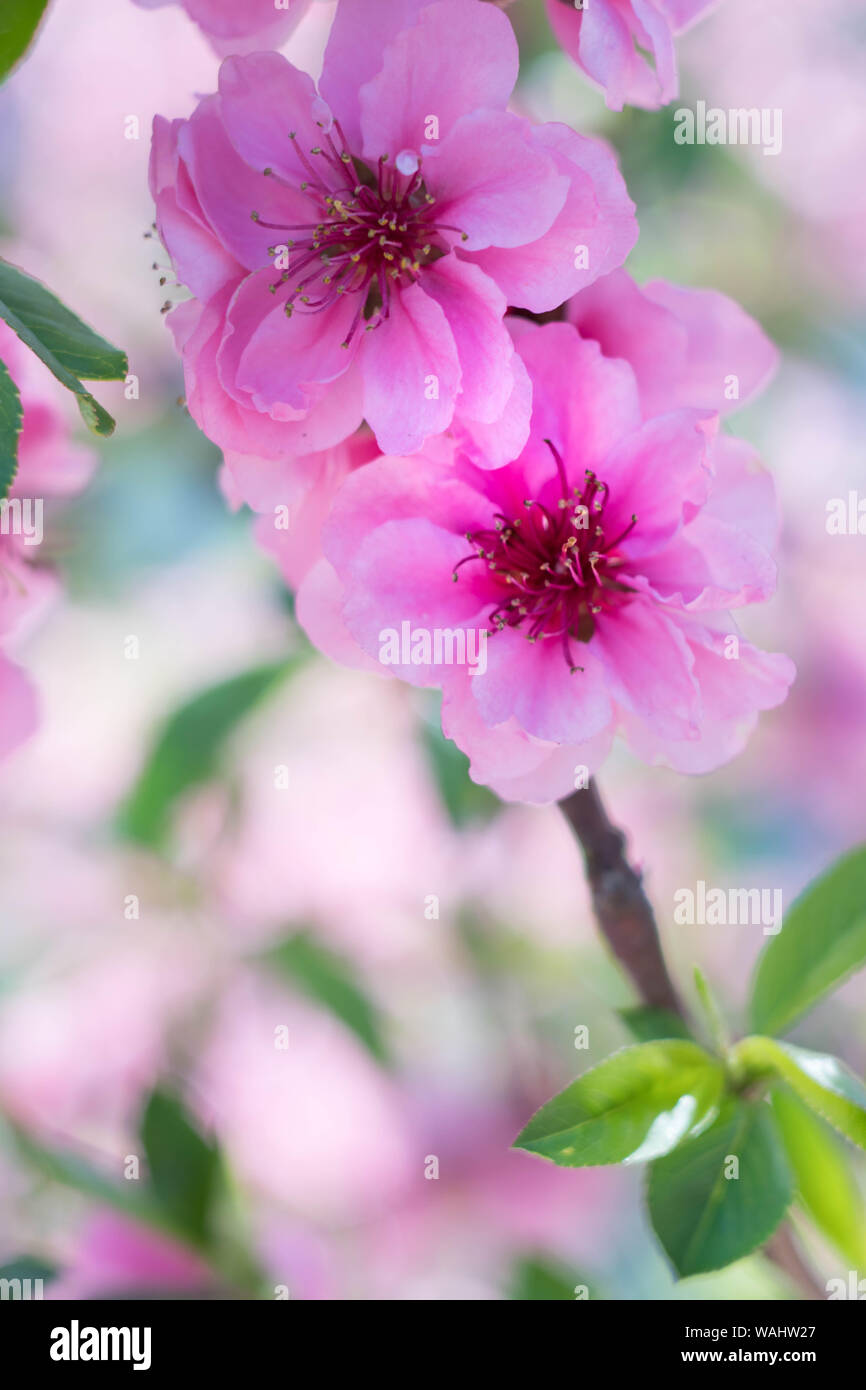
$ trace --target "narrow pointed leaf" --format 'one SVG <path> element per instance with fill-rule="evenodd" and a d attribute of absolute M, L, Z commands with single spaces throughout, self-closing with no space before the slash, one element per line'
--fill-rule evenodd
<path fill-rule="evenodd" d="M 386 1063 L 387 1055 L 380 1015 L 357 981 L 349 963 L 315 940 L 310 933 L 299 932 L 281 943 L 265 957 L 294 982 L 302 991 L 335 1014 L 356 1035 L 378 1062 Z"/>
<path fill-rule="evenodd" d="M 48 0 L 2 0 L 0 7 L 0 83 L 4 80 L 25 54 L 33 39 L 37 28 L 47 7 Z"/>
<path fill-rule="evenodd" d="M 866 1086 L 842 1061 L 828 1054 L 817 1053 L 794 1045 L 763 1037 L 749 1037 L 738 1043 L 731 1054 L 735 1064 L 744 1068 L 750 1077 L 784 1081 L 808 1106 L 861 1148 L 866 1148 Z"/>
<path fill-rule="evenodd" d="M 537 1112 L 515 1141 L 515 1146 L 548 1158 L 562 1166 L 588 1166 L 649 1160 L 668 1152 L 687 1135 L 709 1124 L 719 1106 L 723 1082 L 722 1067 L 696 1044 L 679 1040 L 650 1042 L 621 1050 L 573 1082 Z"/>
<path fill-rule="evenodd" d="M 647 1195 L 652 1227 L 681 1278 L 721 1269 L 758 1249 L 771 1236 L 787 1210 L 794 1193 L 794 1179 L 768 1104 L 728 1098 L 712 1126 L 650 1165 Z"/>
<path fill-rule="evenodd" d="M 866 847 L 861 847 L 838 861 L 832 868 L 803 892 L 786 915 L 780 932 L 768 942 L 759 959 L 752 990 L 751 1016 L 754 1032 L 776 1034 L 790 1026 L 800 1015 L 866 963 Z"/>
<path fill-rule="evenodd" d="M 827 1124 L 790 1090 L 779 1087 L 772 1094 L 772 1104 L 779 1130 L 795 1177 L 798 1195 L 805 1209 L 818 1228 L 835 1246 L 852 1267 L 866 1269 L 866 1204 L 850 1166 L 848 1153 Z"/>
<path fill-rule="evenodd" d="M 142 1120 L 141 1134 L 150 1172 L 150 1182 L 153 1193 L 173 1224 L 197 1245 L 206 1244 L 210 1232 L 210 1217 L 220 1175 L 220 1160 L 217 1148 L 202 1135 L 181 1101 L 167 1092 L 156 1090 L 149 1097 Z"/>

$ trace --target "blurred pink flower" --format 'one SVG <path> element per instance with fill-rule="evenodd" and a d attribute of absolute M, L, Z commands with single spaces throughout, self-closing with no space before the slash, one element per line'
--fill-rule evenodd
<path fill-rule="evenodd" d="M 18 468 L 2 512 L 0 528 L 0 641 L 5 641 L 36 615 L 57 589 L 53 572 L 38 563 L 38 553 L 43 537 L 45 499 L 74 493 L 85 485 L 95 461 L 94 453 L 71 442 L 68 420 L 59 403 L 65 393 L 47 370 L 4 323 L 0 323 L 0 355 L 21 395 L 23 419 L 18 445 Z M 29 681 L 17 667 L 0 655 L 0 757 L 4 756 L 34 732 L 37 723 L 36 698 Z"/>
<path fill-rule="evenodd" d="M 194 300 L 179 305 L 168 318 L 184 358 L 189 408 L 204 431 L 225 450 L 270 457 L 323 450 L 344 439 L 366 418 L 382 449 L 411 454 L 458 418 L 486 431 L 485 464 L 497 467 L 519 451 L 526 439 L 529 399 L 504 317 L 508 303 L 544 312 L 621 263 L 637 236 L 632 206 L 610 151 L 561 125 L 534 126 L 505 110 L 519 69 L 516 40 L 504 14 L 479 0 L 408 1 L 399 14 L 383 0 L 342 0 L 330 38 L 318 97 L 311 79 L 275 53 L 228 59 L 221 68 L 219 94 L 203 99 L 189 121 L 155 120 L 151 176 L 160 234 Z"/>
<path fill-rule="evenodd" d="M 77 1239 L 72 1257 L 60 1276 L 46 1287 L 46 1298 L 53 1300 L 99 1299 L 125 1293 L 152 1294 L 160 1292 L 169 1297 L 173 1294 L 205 1291 L 214 1281 L 206 1265 L 190 1250 L 159 1231 L 147 1227 L 109 1210 L 97 1210 L 88 1220 Z"/>
<path fill-rule="evenodd" d="M 674 38 L 710 9 L 718 0 L 592 0 L 582 9 L 575 0 L 546 0 L 548 15 L 557 39 L 576 64 L 604 90 L 607 106 L 618 111 L 626 104 L 652 109 L 665 105 L 677 96 L 678 84 Z"/>
<path fill-rule="evenodd" d="M 279 47 L 292 33 L 309 8 L 310 0 L 261 0 L 134 0 L 135 4 L 144 9 L 156 9 L 172 3 L 181 3 L 190 17 L 208 37 L 215 51 L 221 56 Z"/>
<path fill-rule="evenodd" d="M 345 660 L 350 639 L 368 660 L 382 658 L 383 637 L 390 632 L 473 630 L 480 649 L 485 632 L 492 634 L 484 668 L 439 662 L 423 648 L 389 653 L 386 670 L 418 685 L 444 688 L 443 729 L 472 759 L 473 776 L 509 799 L 546 802 L 572 790 L 576 767 L 598 768 L 618 729 L 641 757 L 693 773 L 716 768 L 741 749 L 761 710 L 780 704 L 794 675 L 788 658 L 760 653 L 741 638 L 727 610 L 768 598 L 775 586 L 774 546 L 777 518 L 771 479 L 756 467 L 750 447 L 716 432 L 718 418 L 704 407 L 684 407 L 645 417 L 635 373 L 626 360 L 609 358 L 567 324 L 517 325 L 519 347 L 534 387 L 531 439 L 514 464 L 490 474 L 457 454 L 454 467 L 421 459 L 408 471 L 400 460 L 382 458 L 346 479 L 323 533 L 326 561 L 313 569 L 299 592 L 298 613 L 312 639 Z"/>

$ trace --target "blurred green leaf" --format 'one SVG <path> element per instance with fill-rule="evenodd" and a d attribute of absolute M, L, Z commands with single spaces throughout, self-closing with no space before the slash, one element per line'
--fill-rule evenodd
<path fill-rule="evenodd" d="M 753 1036 L 739 1041 L 731 1051 L 731 1060 L 735 1067 L 742 1068 L 749 1079 L 782 1080 L 813 1110 L 838 1129 L 843 1135 L 862 1148 L 866 1148 L 866 1086 L 839 1059 L 765 1037 Z"/>
<path fill-rule="evenodd" d="M 305 657 L 296 657 L 285 662 L 257 667 L 213 686 L 187 701 L 169 717 L 158 733 L 137 780 L 118 817 L 119 830 L 127 839 L 149 848 L 160 848 L 166 839 L 175 807 L 183 795 L 217 776 L 226 741 L 238 726 L 277 685 L 298 669 Z"/>
<path fill-rule="evenodd" d="M 359 985 L 351 964 L 321 944 L 309 932 L 300 932 L 283 941 L 264 957 L 308 996 L 335 1014 L 360 1040 L 378 1062 L 385 1064 L 389 1061 L 380 1014 Z"/>
<path fill-rule="evenodd" d="M 649 1212 L 655 1232 L 681 1278 L 717 1270 L 748 1255 L 765 1244 L 782 1219 L 794 1194 L 793 1178 L 769 1106 L 728 1097 L 713 1125 L 650 1165 L 647 1191 Z"/>
<path fill-rule="evenodd" d="M 460 828 L 472 822 L 492 820 L 503 808 L 502 803 L 488 788 L 472 781 L 469 775 L 469 760 L 455 744 L 444 736 L 439 728 L 424 721 L 422 725 L 422 741 L 434 779 L 444 805 L 454 826 Z"/>
<path fill-rule="evenodd" d="M 180 1099 L 173 1094 L 157 1089 L 149 1097 L 143 1116 L 140 1131 L 150 1173 L 150 1183 L 155 1196 L 175 1227 L 198 1246 L 207 1245 L 211 1233 L 210 1216 L 219 1185 L 221 1165 L 218 1148 L 203 1137 Z"/>
<path fill-rule="evenodd" d="M 835 863 L 828 872 L 807 887 L 786 915 L 780 933 L 770 940 L 760 956 L 752 990 L 751 1017 L 755 1032 L 777 1034 L 866 962 L 866 847 L 861 847 Z"/>
<path fill-rule="evenodd" d="M 117 1182 L 76 1154 L 52 1149 L 38 1142 L 22 1131 L 14 1129 L 16 1145 L 23 1161 L 48 1180 L 69 1188 L 101 1204 L 106 1205 L 146 1225 L 156 1226 L 174 1233 L 174 1229 L 155 1202 L 147 1188 L 139 1181 Z"/>
<path fill-rule="evenodd" d="M 0 9 L 0 82 L 4 81 L 14 67 L 26 53 L 48 4 L 48 0 L 4 0 Z"/>
<path fill-rule="evenodd" d="M 818 1227 L 855 1269 L 866 1268 L 866 1205 L 843 1146 L 826 1123 L 812 1113 L 808 1106 L 789 1090 L 778 1087 L 771 1097 L 778 1127 L 795 1177 L 799 1197 L 807 1212 Z"/>
<path fill-rule="evenodd" d="M 45 364 L 62 384 L 76 395 L 80 412 L 89 428 L 99 435 L 108 436 L 114 431 L 114 420 L 83 386 L 79 376 L 87 380 L 124 380 L 128 370 L 127 356 L 91 330 L 39 281 L 7 262 L 0 260 L 0 316 Z"/>
<path fill-rule="evenodd" d="M 511 1301 L 576 1301 L 576 1288 L 586 1287 L 591 1295 L 591 1289 L 587 1280 L 573 1270 L 568 1269 L 561 1262 L 546 1254 L 531 1254 L 520 1257 L 513 1268 L 508 1295 Z"/>
<path fill-rule="evenodd" d="M 39 1258 L 26 1255 L 21 1255 L 10 1262 L 0 1267 L 0 1280 L 42 1280 L 44 1284 L 48 1283 L 58 1275 L 56 1267 L 47 1263 Z"/>
<path fill-rule="evenodd" d="M 18 461 L 18 441 L 22 425 L 23 416 L 19 391 L 5 364 L 0 360 L 0 500 L 6 497 L 17 473 Z"/>
<path fill-rule="evenodd" d="M 668 1010 L 646 1006 L 637 1006 L 618 1010 L 619 1016 L 637 1041 L 642 1043 L 656 1041 L 676 1039 L 691 1040 L 691 1035 L 685 1021 Z"/>
<path fill-rule="evenodd" d="M 678 1040 L 649 1042 L 622 1049 L 588 1072 L 539 1109 L 515 1141 L 515 1147 L 537 1153 L 562 1166 L 584 1166 L 643 1161 L 665 1154 L 696 1128 L 706 1125 L 720 1104 L 724 1077 L 721 1065 L 694 1043 Z"/>

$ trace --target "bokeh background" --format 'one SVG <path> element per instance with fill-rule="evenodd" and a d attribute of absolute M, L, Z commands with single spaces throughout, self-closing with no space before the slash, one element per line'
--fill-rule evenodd
<path fill-rule="evenodd" d="M 435 700 L 393 683 L 335 668 L 308 649 L 274 565 L 255 548 L 249 513 L 230 514 L 218 490 L 219 457 L 180 404 L 183 380 L 159 309 L 175 297 L 151 223 L 145 171 L 152 114 L 183 115 L 216 83 L 217 59 L 178 6 L 146 13 L 124 0 L 55 0 L 32 55 L 0 92 L 0 252 L 52 285 L 81 316 L 128 351 L 139 398 L 112 384 L 98 390 L 119 425 L 84 496 L 50 512 L 44 551 L 64 574 L 65 595 L 16 653 L 37 681 L 44 713 L 40 733 L 0 767 L 0 1266 L 23 1257 L 55 1277 L 45 1294 L 379 1299 L 571 1298 L 577 1284 L 604 1298 L 787 1298 L 793 1291 L 763 1256 L 676 1286 L 641 1214 L 641 1174 L 632 1170 L 559 1170 L 508 1146 L 533 1108 L 628 1037 L 616 1011 L 634 1001 L 595 935 L 577 852 L 556 809 L 505 808 L 467 781 L 464 760 L 439 736 Z M 866 259 L 866 8 L 857 0 L 726 0 L 679 42 L 681 100 L 662 112 L 613 114 L 554 44 L 540 4 L 519 0 L 509 10 L 524 50 L 518 104 L 534 118 L 566 120 L 615 144 L 642 225 L 631 272 L 727 291 L 760 320 L 784 352 L 780 373 L 759 403 L 735 416 L 733 430 L 757 443 L 777 479 L 784 517 L 778 598 L 744 617 L 746 635 L 796 658 L 800 677 L 785 707 L 765 717 L 746 754 L 714 776 L 691 780 L 615 755 L 599 782 L 646 875 L 671 967 L 687 994 L 698 962 L 738 1021 L 762 937 L 760 927 L 675 926 L 673 893 L 696 882 L 782 889 L 786 903 L 840 852 L 866 838 L 866 642 L 863 580 L 866 537 L 827 535 L 827 500 L 864 488 Z M 782 108 L 783 152 L 674 144 L 674 109 L 701 99 L 709 105 Z M 794 1034 L 866 1071 L 864 981 L 852 981 Z M 142 1114 L 148 1143 L 188 1157 L 175 1175 L 188 1241 L 148 1224 Z M 319 0 L 284 51 L 316 73 L 332 6 Z M 838 1257 L 801 1228 L 819 1277 L 846 1276 Z M 209 1196 L 209 1240 L 199 1239 Z"/>

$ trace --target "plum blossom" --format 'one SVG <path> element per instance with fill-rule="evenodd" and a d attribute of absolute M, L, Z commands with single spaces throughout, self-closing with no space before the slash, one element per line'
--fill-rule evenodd
<path fill-rule="evenodd" d="M 6 655 L 6 645 L 22 633 L 56 591 L 56 580 L 51 570 L 37 561 L 43 535 L 45 498 L 72 494 L 84 486 L 92 470 L 94 454 L 71 441 L 66 420 L 58 404 L 59 389 L 50 374 L 6 325 L 0 322 L 0 356 L 20 392 L 23 416 L 18 445 L 18 469 L 0 513 L 0 748 L 1 759 L 32 734 L 37 726 L 37 697 L 28 676 Z"/>
<path fill-rule="evenodd" d="M 140 8 L 155 9 L 174 3 L 181 3 L 189 16 L 205 34 L 219 56 L 281 46 L 295 29 L 309 7 L 311 0 L 281 0 L 280 5 L 273 0 L 133 0 Z"/>
<path fill-rule="evenodd" d="M 397 7 L 382 0 L 342 0 L 331 32 L 318 93 L 310 77 L 273 52 L 229 58 L 220 70 L 219 93 L 204 98 L 188 120 L 155 119 L 151 171 L 158 227 L 180 280 L 195 297 L 178 305 L 168 317 L 184 362 L 188 405 L 199 426 L 225 451 L 271 459 L 324 451 L 348 437 L 365 418 L 383 450 L 409 455 L 457 421 L 482 441 L 485 466 L 499 466 L 518 453 L 526 441 L 530 403 L 527 378 L 503 318 L 509 305 L 544 313 L 622 262 L 637 237 L 633 209 L 612 155 L 604 146 L 556 123 L 536 127 L 506 109 L 518 70 L 517 42 L 505 14 L 480 0 L 406 0 Z"/>
<path fill-rule="evenodd" d="M 584 73 L 604 90 L 607 105 L 614 110 L 621 110 L 625 104 L 654 109 L 664 106 L 678 95 L 678 82 L 674 37 L 689 27 L 715 4 L 718 0 L 593 0 L 581 10 L 572 0 L 546 0 L 548 15 L 555 34 L 563 48 Z"/>
<path fill-rule="evenodd" d="M 360 666 L 380 657 L 382 633 L 394 629 L 488 632 L 487 669 L 472 676 L 467 665 L 438 663 L 421 647 L 384 669 L 416 685 L 443 687 L 443 730 L 471 757 L 472 775 L 507 799 L 547 802 L 573 790 L 576 769 L 597 770 L 618 732 L 641 758 L 695 774 L 716 768 L 741 750 L 761 711 L 783 702 L 794 673 L 787 657 L 759 652 L 740 634 L 729 610 L 766 599 L 774 589 L 777 517 L 772 484 L 746 444 L 718 431 L 718 383 L 736 375 L 749 393 L 772 367 L 773 349 L 756 326 L 725 298 L 656 284 L 642 293 L 624 275 L 599 289 L 595 303 L 568 307 L 586 331 L 597 310 L 612 356 L 570 324 L 515 324 L 516 339 L 534 391 L 529 442 L 514 461 L 498 471 L 481 469 L 456 443 L 453 461 L 382 458 L 353 473 L 341 486 L 323 533 L 324 559 L 311 569 L 298 594 L 298 616 L 315 642 L 337 658 Z M 654 357 L 680 332 L 691 378 L 666 380 Z M 639 325 L 614 317 L 640 309 Z"/>

